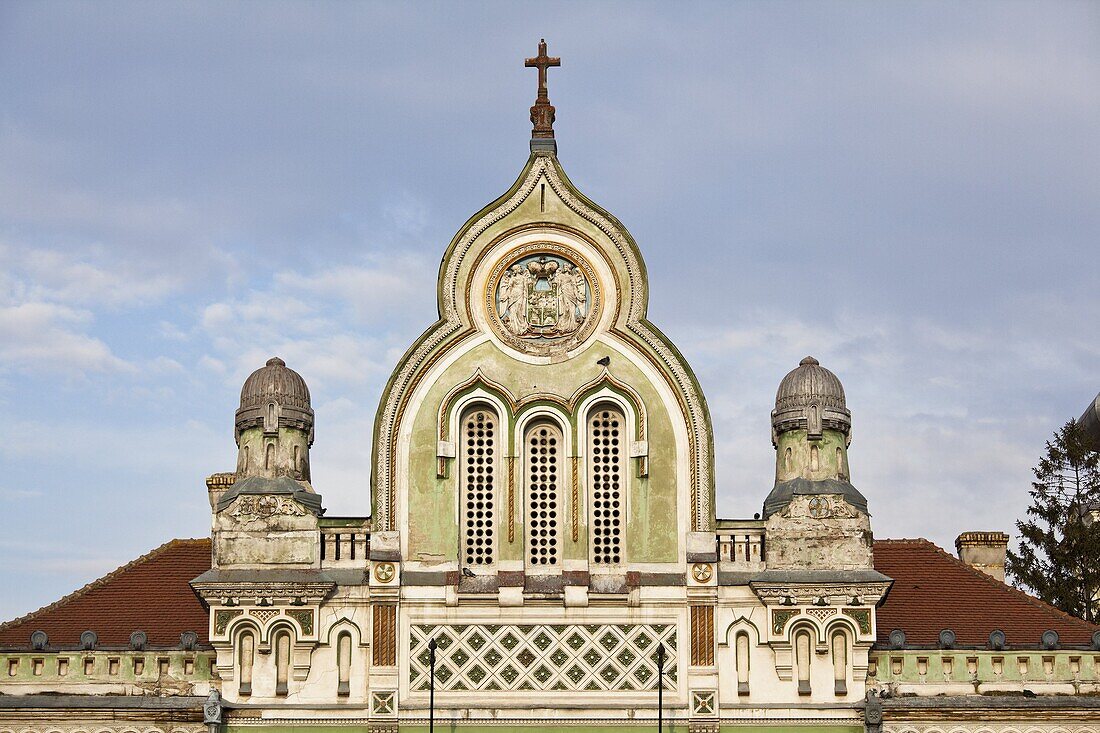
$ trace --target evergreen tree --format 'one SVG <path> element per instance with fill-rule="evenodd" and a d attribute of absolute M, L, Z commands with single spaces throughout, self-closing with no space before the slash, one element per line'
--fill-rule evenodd
<path fill-rule="evenodd" d="M 1076 420 L 1069 420 L 1046 445 L 1046 453 L 1033 470 L 1036 478 L 1029 493 L 1033 499 L 1025 519 L 1016 522 L 1020 537 L 1019 552 L 1008 551 L 1007 569 L 1017 586 L 1030 590 L 1043 600 L 1068 613 L 1094 623 L 1100 620 L 1100 472 L 1100 453 L 1092 449 Z"/>

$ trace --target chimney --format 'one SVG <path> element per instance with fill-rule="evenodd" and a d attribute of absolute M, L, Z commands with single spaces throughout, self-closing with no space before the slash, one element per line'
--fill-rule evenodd
<path fill-rule="evenodd" d="M 230 472 L 228 473 L 216 473 L 209 476 L 206 480 L 209 498 L 212 510 L 216 513 L 216 508 L 218 501 L 232 486 L 236 480 L 237 474 Z"/>
<path fill-rule="evenodd" d="M 1007 546 L 1010 539 L 1008 534 L 1001 532 L 988 532 L 974 531 L 961 533 L 957 538 L 955 543 L 959 559 L 966 564 L 1003 582 L 1005 578 L 1005 567 Z"/>

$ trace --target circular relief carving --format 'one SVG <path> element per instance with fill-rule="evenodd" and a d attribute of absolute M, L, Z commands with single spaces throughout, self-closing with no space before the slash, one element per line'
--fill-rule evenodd
<path fill-rule="evenodd" d="M 692 576 L 695 581 L 701 583 L 705 583 L 711 580 L 713 573 L 712 566 L 708 563 L 695 563 L 692 568 Z"/>
<path fill-rule="evenodd" d="M 525 353 L 543 355 L 568 351 L 583 342 L 593 331 L 602 307 L 602 296 L 594 270 L 589 263 L 571 248 L 556 243 L 540 242 L 526 245 L 515 250 L 495 266 L 488 280 L 485 302 L 490 321 L 498 335 L 505 343 Z"/>
<path fill-rule="evenodd" d="M 386 562 L 375 565 L 374 574 L 376 580 L 381 583 L 389 583 L 395 576 L 395 566 L 391 563 Z"/>
<path fill-rule="evenodd" d="M 814 497 L 809 501 L 808 508 L 808 512 L 811 517 L 817 519 L 821 519 L 828 518 L 831 514 L 831 507 L 827 499 L 820 497 Z"/>

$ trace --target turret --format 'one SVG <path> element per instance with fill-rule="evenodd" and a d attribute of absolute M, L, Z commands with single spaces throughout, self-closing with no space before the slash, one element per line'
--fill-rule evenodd
<path fill-rule="evenodd" d="M 768 544 L 768 568 L 832 567 L 852 569 L 871 566 L 871 538 L 866 499 L 851 483 L 847 451 L 851 436 L 851 418 L 840 379 L 809 355 L 782 380 L 777 391 L 775 408 L 772 412 L 772 441 L 777 453 L 775 483 L 763 506 Z"/>
<path fill-rule="evenodd" d="M 309 390 L 303 378 L 277 357 L 273 357 L 248 377 L 242 388 L 239 408 L 236 413 L 235 436 L 238 447 L 237 478 L 260 476 L 270 478 L 286 476 L 299 481 L 310 482 L 309 451 L 314 439 L 314 413 L 311 407 Z"/>
<path fill-rule="evenodd" d="M 314 436 L 314 417 L 308 388 L 303 378 L 275 356 L 248 377 L 242 387 L 240 405 L 235 417 L 235 438 L 239 450 L 236 474 L 218 475 L 234 479 L 228 490 L 221 480 L 209 483 L 213 513 L 214 567 L 261 567 L 266 565 L 312 567 L 318 565 L 317 518 L 323 513 L 321 498 L 310 484 L 309 452 Z"/>

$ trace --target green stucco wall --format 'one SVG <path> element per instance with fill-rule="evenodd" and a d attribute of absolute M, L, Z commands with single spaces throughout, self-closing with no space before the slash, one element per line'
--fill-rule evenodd
<path fill-rule="evenodd" d="M 446 478 L 437 478 L 436 450 L 440 404 L 454 386 L 468 381 L 479 368 L 485 377 L 506 387 L 520 401 L 534 394 L 550 393 L 566 399 L 603 372 L 597 361 L 607 355 L 612 358 L 611 372 L 617 380 L 629 384 L 640 396 L 648 415 L 649 477 L 638 477 L 636 459 L 629 459 L 627 469 L 629 488 L 627 497 L 626 560 L 637 562 L 675 562 L 677 548 L 676 455 L 672 420 L 654 388 L 637 367 L 604 344 L 596 341 L 568 362 L 550 365 L 532 365 L 516 360 L 488 342 L 479 345 L 450 365 L 429 391 L 413 423 L 409 472 L 409 557 L 440 557 L 454 561 L 458 554 L 457 479 L 453 464 Z M 522 458 L 515 460 L 515 513 L 516 531 L 514 542 L 508 543 L 506 505 L 503 498 L 506 487 L 505 464 L 500 467 L 498 489 L 498 557 L 503 560 L 522 560 L 524 551 L 523 524 L 524 495 Z M 565 559 L 587 558 L 587 538 L 584 532 L 586 504 L 581 500 L 579 541 L 574 544 L 568 531 L 563 534 Z M 584 441 L 583 423 L 578 431 L 578 420 L 584 416 L 572 415 L 571 431 L 574 456 L 579 441 Z M 563 461 L 562 492 L 567 498 L 571 488 L 569 460 Z M 583 498 L 586 482 L 585 466 L 581 463 L 578 468 L 580 493 Z M 502 436 L 509 451 L 515 444 L 515 435 Z M 570 508 L 568 502 L 563 502 L 563 519 L 568 519 Z M 514 427 L 514 416 L 508 421 Z"/>

